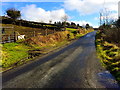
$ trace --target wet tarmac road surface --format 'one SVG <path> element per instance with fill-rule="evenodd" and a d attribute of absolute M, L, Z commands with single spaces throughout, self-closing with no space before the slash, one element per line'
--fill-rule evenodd
<path fill-rule="evenodd" d="M 53 53 L 51 53 L 41 58 L 39 58 L 35 61 L 31 63 L 14 69 L 3 73 L 3 88 L 119 88 L 119 87 L 113 76 L 104 68 L 102 66 L 99 59 L 97 58 L 95 46 L 95 37 L 96 31 L 94 31 L 75 41 L 71 44 L 60 50 Z"/>

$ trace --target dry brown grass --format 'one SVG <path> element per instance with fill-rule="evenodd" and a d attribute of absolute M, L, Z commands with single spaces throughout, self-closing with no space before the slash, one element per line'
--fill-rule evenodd
<path fill-rule="evenodd" d="M 109 41 L 107 42 L 113 43 L 120 47 L 120 28 L 109 28 L 111 29 L 106 29 L 104 30 L 102 35 L 103 35 L 104 42 L 105 41 Z"/>

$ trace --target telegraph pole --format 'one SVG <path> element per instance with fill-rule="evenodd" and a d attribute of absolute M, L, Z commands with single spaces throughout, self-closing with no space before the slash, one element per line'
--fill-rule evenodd
<path fill-rule="evenodd" d="M 102 13 L 100 11 L 100 27 L 102 24 Z"/>

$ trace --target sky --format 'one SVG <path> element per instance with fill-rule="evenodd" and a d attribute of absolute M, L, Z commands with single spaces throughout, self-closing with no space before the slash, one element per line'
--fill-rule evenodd
<path fill-rule="evenodd" d="M 30 21 L 44 22 L 49 23 L 49 21 L 52 21 L 53 24 L 56 21 L 62 21 L 62 19 L 66 14 L 68 18 L 67 21 L 70 22 L 75 22 L 77 24 L 84 25 L 88 23 L 89 24 L 94 27 L 98 27 L 100 25 L 100 21 L 99 16 L 100 18 L 100 13 L 102 13 L 102 18 L 106 17 L 105 16 L 104 12 L 107 12 L 108 15 L 107 15 L 110 20 L 116 20 L 118 17 L 118 4 L 119 0 L 85 0 L 16 0 L 3 0 L 1 4 L 0 4 L 2 7 L 2 12 L 0 14 L 1 16 L 6 15 L 6 10 L 10 8 L 14 8 L 21 11 L 21 19 L 27 20 Z"/>

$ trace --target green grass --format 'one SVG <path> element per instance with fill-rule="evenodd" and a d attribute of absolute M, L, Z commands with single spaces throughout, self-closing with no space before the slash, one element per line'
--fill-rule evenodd
<path fill-rule="evenodd" d="M 3 51 L 2 53 L 4 54 L 8 54 L 6 55 L 7 56 L 3 55 L 2 62 L 2 67 L 5 68 L 9 67 L 15 63 L 26 57 L 28 57 L 28 53 L 26 52 L 31 48 L 23 44 L 19 43 L 5 43 L 7 44 L 3 44 L 2 52 Z"/>
<path fill-rule="evenodd" d="M 68 43 L 68 41 L 66 40 L 59 42 L 52 43 L 54 44 L 49 44 L 45 46 L 41 47 L 39 47 L 36 45 L 35 45 L 31 47 L 28 45 L 26 45 L 22 43 L 7 43 L 2 45 L 1 43 L 2 49 L 2 64 L 1 64 L 3 69 L 10 68 L 10 67 L 14 67 L 15 63 L 19 64 L 18 65 L 23 63 L 19 61 L 24 60 L 22 59 L 27 58 L 25 59 L 27 62 L 28 52 L 29 50 L 33 50 L 37 49 L 42 50 L 42 53 L 47 53 L 55 49 Z"/>
<path fill-rule="evenodd" d="M 85 35 L 86 34 L 78 34 L 77 33 L 76 38 L 79 38 Z"/>
<path fill-rule="evenodd" d="M 77 31 L 77 29 L 71 28 L 66 28 L 66 30 L 70 31 L 70 39 L 73 39 L 81 37 L 90 32 L 87 32 L 83 34 L 82 33 L 80 34 L 77 33 L 75 37 L 73 32 Z"/>
<path fill-rule="evenodd" d="M 44 25 L 43 26 L 51 27 L 55 27 L 57 26 L 49 25 Z"/>
<path fill-rule="evenodd" d="M 66 30 L 72 31 L 76 31 L 78 29 L 70 28 L 66 28 Z"/>

